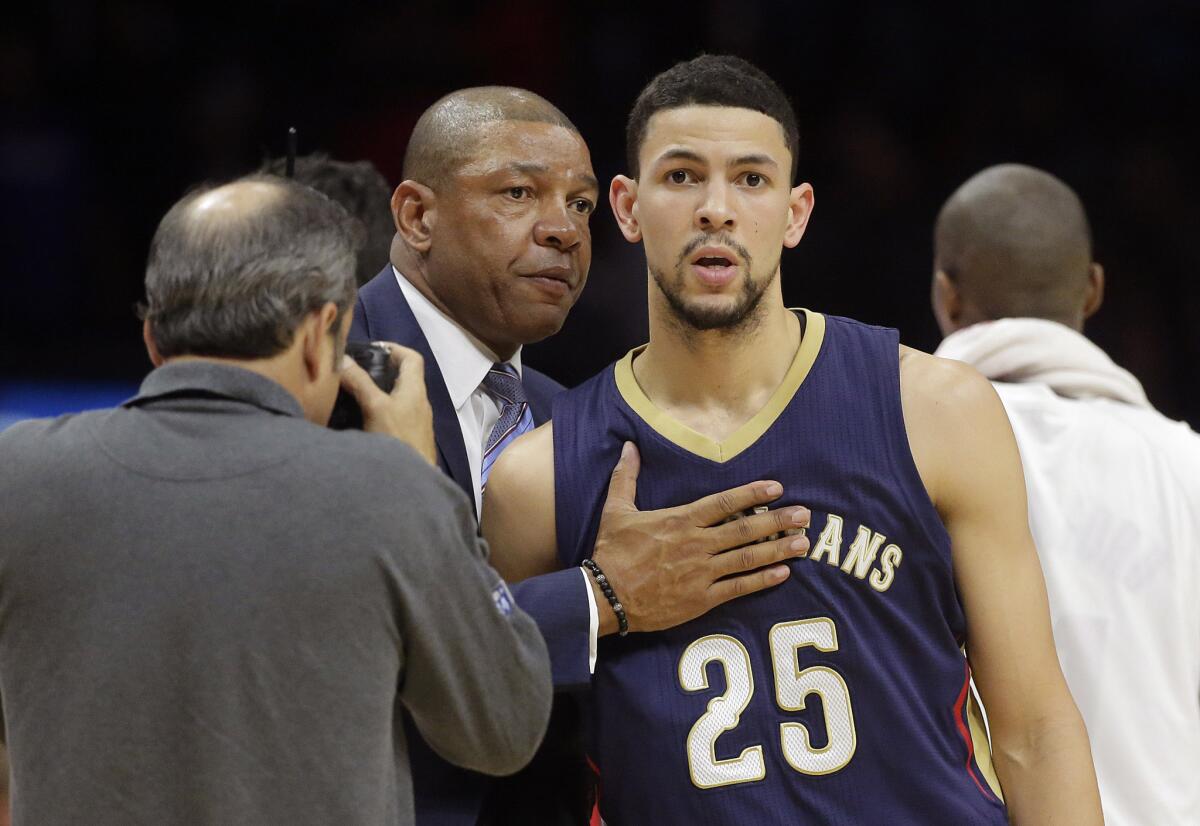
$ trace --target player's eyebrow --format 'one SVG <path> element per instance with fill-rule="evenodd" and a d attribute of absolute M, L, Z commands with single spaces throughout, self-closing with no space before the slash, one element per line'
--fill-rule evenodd
<path fill-rule="evenodd" d="M 705 163 L 704 159 L 694 151 L 680 147 L 676 147 L 668 150 L 658 157 L 655 163 L 671 160 L 686 160 L 701 164 Z"/>
<path fill-rule="evenodd" d="M 769 166 L 778 168 L 778 163 L 768 155 L 759 153 L 755 153 L 738 157 L 732 161 L 731 166 Z"/>

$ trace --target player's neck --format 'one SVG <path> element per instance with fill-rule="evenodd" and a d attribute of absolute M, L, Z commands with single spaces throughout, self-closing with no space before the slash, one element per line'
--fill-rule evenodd
<path fill-rule="evenodd" d="M 652 302 L 650 308 L 650 344 L 632 365 L 635 377 L 646 396 L 659 408 L 688 427 L 720 441 L 760 411 L 782 382 L 800 345 L 801 329 L 797 317 L 783 306 L 781 295 L 776 287 L 763 296 L 757 321 L 737 331 L 696 331 L 678 323 L 665 303 Z"/>

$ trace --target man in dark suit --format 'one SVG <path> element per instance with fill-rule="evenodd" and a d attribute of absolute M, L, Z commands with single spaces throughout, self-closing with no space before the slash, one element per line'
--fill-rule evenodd
<path fill-rule="evenodd" d="M 415 127 L 404 158 L 404 181 L 395 189 L 391 205 L 397 231 L 388 266 L 360 290 L 350 340 L 392 340 L 423 353 L 440 466 L 473 498 L 478 514 L 492 461 L 515 437 L 550 418 L 552 399 L 562 386 L 521 363 L 521 346 L 557 333 L 584 286 L 592 253 L 588 221 L 600 195 L 586 145 L 573 124 L 549 102 L 523 89 L 483 87 L 451 93 L 426 110 Z M 656 512 L 638 513 L 632 502 L 638 455 L 635 450 L 614 469 L 614 486 L 601 524 L 593 559 L 602 567 L 632 630 L 672 627 L 714 607 L 711 585 L 719 576 L 714 559 L 730 546 L 708 529 L 722 519 L 770 501 L 779 495 L 768 482 L 748 485 L 693 504 Z M 515 783 L 489 784 L 486 778 L 450 767 L 421 745 L 412 743 L 417 818 L 420 826 L 572 823 L 586 817 L 574 793 L 583 766 L 570 747 L 570 708 L 558 710 L 543 752 Z M 512 589 L 518 602 L 537 622 L 550 650 L 555 688 L 561 692 L 588 688 L 595 657 L 599 610 L 615 602 L 583 568 L 574 568 L 528 579 Z M 742 594 L 774 585 L 762 572 L 764 565 L 798 554 L 778 539 L 744 556 Z M 790 509 L 749 517 L 736 545 L 751 543 L 791 527 Z"/>

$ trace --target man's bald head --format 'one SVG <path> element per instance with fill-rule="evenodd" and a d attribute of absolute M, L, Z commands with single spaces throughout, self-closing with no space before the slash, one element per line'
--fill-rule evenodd
<path fill-rule="evenodd" d="M 225 185 L 193 191 L 176 203 L 162 219 L 151 243 L 145 281 L 147 299 L 143 311 L 158 351 L 165 359 L 179 354 L 257 359 L 275 355 L 290 346 L 296 328 L 307 315 L 332 301 L 342 313 L 350 309 L 355 293 L 355 256 L 362 232 L 342 207 L 313 189 L 288 180 L 267 176 L 251 176 Z"/>
<path fill-rule="evenodd" d="M 949 198 L 940 211 L 935 228 L 935 269 L 949 281 L 967 317 L 950 329 L 978 321 L 1010 317 L 1032 317 L 1050 319 L 1081 329 L 1097 268 L 1093 268 L 1090 227 L 1083 207 L 1075 193 L 1064 183 L 1048 173 L 1025 165 L 1009 164 L 991 167 L 970 178 Z M 944 333 L 947 326 L 939 313 Z M 935 304 L 939 288 L 935 282 Z"/>
<path fill-rule="evenodd" d="M 489 124 L 514 121 L 544 123 L 559 126 L 578 134 L 578 129 L 562 112 L 542 97 L 523 89 L 513 87 L 487 86 L 459 90 L 442 97 L 424 112 L 415 126 L 406 149 L 403 166 L 403 177 L 435 188 L 449 178 L 472 157 Z"/>

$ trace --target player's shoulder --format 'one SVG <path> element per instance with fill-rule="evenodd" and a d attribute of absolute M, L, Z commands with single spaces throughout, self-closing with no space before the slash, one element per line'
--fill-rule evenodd
<path fill-rule="evenodd" d="M 948 486 L 954 488 L 963 466 L 963 457 L 989 455 L 996 451 L 1004 452 L 1013 441 L 1012 431 L 1004 408 L 991 383 L 973 367 L 961 362 L 939 357 L 901 345 L 899 354 L 901 395 L 904 423 L 913 457 L 931 498 L 938 503 Z"/>
<path fill-rule="evenodd" d="M 970 365 L 900 346 L 901 397 L 904 423 L 912 456 L 931 499 L 946 518 L 944 508 L 976 488 L 971 480 L 981 467 L 1004 467 L 1009 458 L 1019 463 L 1016 445 L 1005 409 L 991 383 Z"/>
<path fill-rule="evenodd" d="M 900 344 L 899 351 L 899 363 L 901 391 L 905 408 L 937 420 L 952 419 L 1002 409 L 996 391 L 986 377 L 973 367 L 963 362 L 937 356 Z"/>
<path fill-rule="evenodd" d="M 489 490 L 493 492 L 511 489 L 519 491 L 534 490 L 548 482 L 552 485 L 554 474 L 553 421 L 548 421 L 516 439 L 503 452 L 497 460 L 489 476 Z"/>

